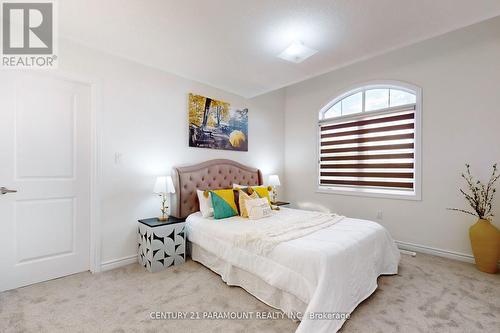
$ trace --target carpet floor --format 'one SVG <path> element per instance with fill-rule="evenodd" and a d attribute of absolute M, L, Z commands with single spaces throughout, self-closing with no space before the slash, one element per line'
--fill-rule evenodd
<path fill-rule="evenodd" d="M 0 332 L 224 332 L 294 332 L 298 324 L 292 320 L 279 318 L 280 312 L 268 307 L 238 287 L 229 287 L 214 273 L 196 262 L 189 261 L 183 265 L 155 274 L 146 273 L 137 263 L 132 265 L 95 275 L 83 273 L 0 293 Z M 492 275 L 479 272 L 470 264 L 422 254 L 418 254 L 415 258 L 403 255 L 399 275 L 379 277 L 379 289 L 355 310 L 340 332 L 500 332 L 500 275 Z M 211 312 L 229 312 L 252 312 L 254 318 L 244 320 L 202 319 L 189 319 L 190 312 L 196 312 L 201 316 Z M 151 312 L 188 312 L 188 319 L 151 319 Z M 261 317 L 273 317 L 266 320 L 256 317 L 258 311 Z"/>

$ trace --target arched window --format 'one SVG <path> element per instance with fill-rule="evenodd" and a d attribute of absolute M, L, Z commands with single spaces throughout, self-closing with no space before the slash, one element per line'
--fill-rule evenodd
<path fill-rule="evenodd" d="M 415 199 L 420 199 L 420 138 L 421 92 L 419 88 L 398 82 L 367 84 L 344 93 L 326 105 L 319 113 L 319 169 L 318 183 L 320 191 L 348 194 Z"/>

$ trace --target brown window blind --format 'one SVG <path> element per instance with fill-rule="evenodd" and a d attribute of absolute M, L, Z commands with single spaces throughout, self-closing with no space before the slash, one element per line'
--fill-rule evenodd
<path fill-rule="evenodd" d="M 321 187 L 340 187 L 375 188 L 408 191 L 413 191 L 415 186 L 415 105 L 391 109 L 378 115 L 368 114 L 347 118 L 343 117 L 320 123 L 319 172 L 319 183 Z"/>

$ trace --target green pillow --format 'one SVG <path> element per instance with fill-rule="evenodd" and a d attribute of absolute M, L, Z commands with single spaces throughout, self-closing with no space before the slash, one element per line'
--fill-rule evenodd
<path fill-rule="evenodd" d="M 214 219 L 222 219 L 238 215 L 238 211 L 235 203 L 235 199 L 233 189 L 224 189 L 222 190 L 217 190 L 211 191 L 211 199 L 214 211 Z"/>

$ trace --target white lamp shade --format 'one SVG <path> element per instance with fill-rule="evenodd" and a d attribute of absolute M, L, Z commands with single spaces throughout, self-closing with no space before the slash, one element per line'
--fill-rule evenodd
<path fill-rule="evenodd" d="M 268 184 L 271 186 L 280 186 L 280 181 L 278 175 L 270 175 L 269 177 Z"/>
<path fill-rule="evenodd" d="M 175 190 L 171 176 L 160 176 L 162 177 L 157 177 L 153 191 L 155 193 L 161 194 L 170 193 L 175 193 Z"/>

